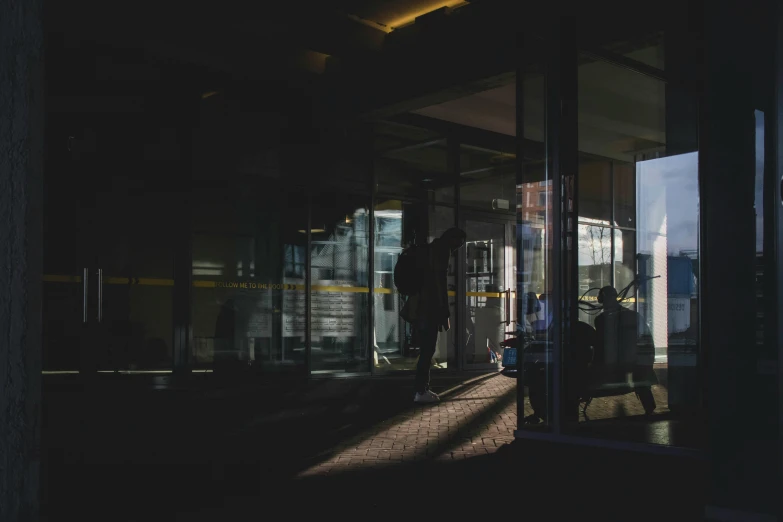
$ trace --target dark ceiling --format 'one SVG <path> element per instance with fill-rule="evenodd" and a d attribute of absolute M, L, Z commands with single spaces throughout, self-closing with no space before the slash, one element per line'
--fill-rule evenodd
<path fill-rule="evenodd" d="M 101 41 L 122 47 L 149 49 L 161 55 L 257 78 L 267 75 L 281 66 L 316 73 L 323 73 L 326 57 L 347 58 L 382 49 L 412 25 L 430 26 L 465 7 L 474 14 L 477 6 L 500 6 L 506 16 L 497 16 L 492 23 L 498 31 L 510 22 L 519 27 L 540 27 L 540 16 L 548 2 L 505 2 L 501 0 L 474 0 L 469 3 L 462 0 L 323 0 L 319 2 L 252 2 L 245 0 L 230 0 L 212 4 L 187 2 L 183 0 L 139 0 L 127 3 L 108 2 L 99 0 L 72 0 L 67 2 L 46 2 L 45 10 L 47 29 L 76 39 Z M 637 32 L 643 22 L 635 21 L 633 30 Z M 615 33 L 623 29 L 615 24 L 609 24 Z M 602 29 L 595 25 L 596 33 Z"/>
<path fill-rule="evenodd" d="M 251 90 L 276 84 L 297 89 L 306 96 L 323 94 L 331 105 L 351 106 L 346 112 L 412 110 L 442 100 L 441 91 L 479 81 L 479 86 L 460 87 L 451 97 L 462 96 L 507 83 L 496 79 L 513 71 L 517 32 L 524 31 L 546 37 L 545 15 L 553 9 L 552 3 L 491 0 L 324 0 L 317 2 L 252 2 L 245 0 L 229 0 L 212 4 L 198 4 L 181 0 L 138 0 L 129 4 L 96 0 L 72 0 L 68 2 L 46 2 L 47 66 L 61 88 L 79 92 L 78 77 L 89 77 L 92 72 L 75 70 L 69 55 L 79 52 L 81 47 L 101 45 L 115 53 L 143 54 L 126 62 L 176 64 L 195 70 L 193 83 L 206 91 L 222 87 L 223 80 L 245 84 Z M 609 34 L 619 39 L 648 33 L 643 24 L 656 25 L 654 13 L 633 24 L 616 24 L 592 6 L 584 7 L 597 22 L 580 23 L 580 31 L 591 38 Z M 143 75 L 141 69 L 128 68 L 108 75 L 127 76 L 131 83 Z M 418 97 L 420 98 L 402 110 L 396 103 Z"/>
<path fill-rule="evenodd" d="M 47 31 L 66 34 L 71 38 L 98 41 L 121 47 L 144 48 L 162 55 L 251 77 L 262 77 L 282 67 L 320 73 L 324 68 L 324 61 L 327 56 L 347 56 L 359 52 L 380 50 L 387 34 L 400 24 L 411 22 L 415 16 L 445 5 L 454 5 L 453 0 L 399 0 L 387 1 L 327 0 L 319 2 L 254 2 L 231 0 L 209 5 L 176 0 L 160 1 L 141 0 L 123 4 L 94 0 L 77 0 L 68 2 L 46 2 Z"/>

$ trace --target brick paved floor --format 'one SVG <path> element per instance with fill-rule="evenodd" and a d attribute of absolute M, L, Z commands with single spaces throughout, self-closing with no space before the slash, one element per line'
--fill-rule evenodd
<path fill-rule="evenodd" d="M 464 390 L 459 386 L 441 394 L 441 402 L 429 405 L 412 405 L 407 411 L 385 420 L 356 436 L 344 441 L 334 449 L 331 457 L 319 465 L 307 469 L 300 475 L 324 474 L 337 470 L 342 471 L 355 468 L 381 466 L 403 461 L 442 460 L 462 459 L 496 452 L 499 447 L 512 441 L 517 424 L 516 399 L 516 381 L 496 374 L 475 387 Z"/>
<path fill-rule="evenodd" d="M 644 410 L 637 396 L 633 393 L 627 394 L 615 397 L 594 398 L 587 410 L 588 419 L 580 414 L 580 422 L 585 422 L 589 420 L 600 420 L 628 416 L 640 416 L 644 415 Z M 660 415 L 668 412 L 668 392 L 666 388 L 660 385 L 653 385 L 652 390 L 657 406 L 653 416 Z"/>
<path fill-rule="evenodd" d="M 324 461 L 301 472 L 300 476 L 321 475 L 336 471 L 354 470 L 358 468 L 372 468 L 401 462 L 462 459 L 493 453 L 500 447 L 513 441 L 517 422 L 516 380 L 496 374 L 467 390 L 458 387 L 441 394 L 441 402 L 433 405 L 412 405 L 409 409 L 374 426 L 342 442 L 330 451 L 330 456 Z M 589 420 L 580 414 L 580 422 L 644 415 L 644 410 L 634 393 L 619 396 L 593 399 L 588 411 Z M 667 412 L 667 389 L 656 385 L 653 390 L 658 407 L 653 417 Z M 525 416 L 533 413 L 527 396 L 525 402 Z"/>
<path fill-rule="evenodd" d="M 46 417 L 47 521 L 65 520 L 88 507 L 96 513 L 112 508 L 114 520 L 149 520 L 150 511 L 179 514 L 169 520 L 243 520 L 246 513 L 262 513 L 271 504 L 318 513 L 357 507 L 409 510 L 414 498 L 408 493 L 443 483 L 472 491 L 485 491 L 486 484 L 516 484 L 523 479 L 528 496 L 547 493 L 547 483 L 569 477 L 573 484 L 563 485 L 590 502 L 593 497 L 584 487 L 597 467 L 604 469 L 609 461 L 618 467 L 608 474 L 627 475 L 627 455 L 590 457 L 585 448 L 571 448 L 537 443 L 513 440 L 517 422 L 517 381 L 495 373 L 468 380 L 463 376 L 439 376 L 432 382 L 443 401 L 432 405 L 415 405 L 410 394 L 411 379 L 325 380 L 218 395 L 201 396 L 188 392 L 144 393 L 134 390 L 85 394 L 89 399 L 50 395 Z M 650 426 L 635 414 L 638 400 L 632 395 L 595 400 L 590 409 L 591 419 L 609 419 L 621 412 L 629 421 L 581 422 L 580 426 L 606 426 L 612 439 L 624 425 L 640 428 L 626 432 L 648 434 Z M 449 504 L 454 515 L 463 515 L 464 504 L 435 502 L 439 513 Z M 630 487 L 622 495 L 644 494 L 644 488 Z M 505 502 L 502 506 L 513 512 L 517 504 Z M 388 502 L 401 492 L 403 503 Z M 541 509 L 550 509 L 552 504 L 540 502 Z M 664 416 L 655 426 L 667 425 Z"/>
<path fill-rule="evenodd" d="M 461 459 L 493 453 L 500 447 L 514 440 L 514 431 L 517 427 L 516 380 L 497 375 L 484 380 L 476 386 L 464 391 L 459 387 L 441 394 L 441 402 L 433 405 L 412 405 L 408 410 L 383 421 L 359 434 L 344 441 L 333 448 L 328 459 L 302 472 L 300 476 L 317 475 L 360 468 L 371 468 L 400 462 Z M 590 421 L 643 415 L 643 409 L 634 393 L 620 396 L 594 399 L 588 411 Z M 658 406 L 656 415 L 666 412 L 667 389 L 656 385 L 654 393 Z M 527 397 L 525 403 L 525 415 L 533 413 Z M 579 422 L 588 422 L 581 414 Z"/>

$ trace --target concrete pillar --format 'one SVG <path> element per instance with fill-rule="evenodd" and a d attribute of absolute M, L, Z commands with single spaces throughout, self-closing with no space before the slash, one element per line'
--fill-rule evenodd
<path fill-rule="evenodd" d="M 42 190 L 43 151 L 42 0 L 0 0 L 0 522 L 38 520 L 40 450 L 41 354 Z"/>
<path fill-rule="evenodd" d="M 758 81 L 758 34 L 765 29 L 760 23 L 764 18 L 737 0 L 716 0 L 704 3 L 706 87 L 701 111 L 700 148 L 702 291 L 702 342 L 706 361 L 709 427 L 710 488 L 706 515 L 708 520 L 774 520 L 774 506 L 779 494 L 777 473 L 764 464 L 775 457 L 763 448 L 770 447 L 763 429 L 763 415 L 774 415 L 774 397 L 756 392 L 760 377 L 754 336 L 756 323 L 754 186 L 755 180 L 755 160 L 754 81 Z"/>

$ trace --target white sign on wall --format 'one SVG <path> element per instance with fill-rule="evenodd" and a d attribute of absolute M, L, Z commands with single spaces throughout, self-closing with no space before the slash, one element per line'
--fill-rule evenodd
<path fill-rule="evenodd" d="M 668 329 L 669 333 L 678 333 L 686 331 L 690 328 L 691 310 L 691 299 L 687 297 L 668 297 Z"/>

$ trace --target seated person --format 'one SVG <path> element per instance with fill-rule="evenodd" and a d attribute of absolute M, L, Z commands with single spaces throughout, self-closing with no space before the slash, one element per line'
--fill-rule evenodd
<path fill-rule="evenodd" d="M 587 387 L 589 366 L 593 356 L 593 351 L 596 341 L 596 332 L 590 325 L 579 320 L 575 325 L 572 339 L 565 345 L 569 348 L 563 360 L 563 371 L 566 409 L 564 414 L 568 417 L 576 416 L 578 412 L 579 401 Z M 533 363 L 526 363 L 523 381 L 528 388 L 530 401 L 533 413 L 524 418 L 525 424 L 536 424 L 547 419 L 547 379 L 552 377 L 552 368 L 544 360 Z M 551 324 L 550 326 L 550 340 L 551 338 Z"/>
<path fill-rule="evenodd" d="M 646 414 L 650 414 L 657 407 L 650 386 L 658 382 L 653 370 L 654 352 L 650 341 L 651 337 L 644 321 L 638 312 L 621 306 L 617 298 L 617 292 L 612 286 L 605 286 L 599 292 L 598 301 L 603 305 L 603 312 L 595 319 L 596 336 L 595 349 L 589 387 L 612 383 L 627 383 L 630 375 L 634 389 L 643 405 Z"/>

